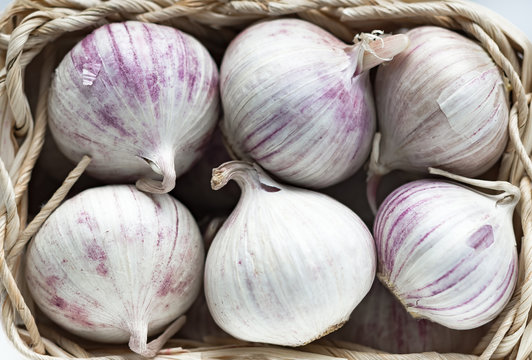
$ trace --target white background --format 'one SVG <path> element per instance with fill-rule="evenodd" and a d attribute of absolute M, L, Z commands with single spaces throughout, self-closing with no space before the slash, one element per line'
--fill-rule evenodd
<path fill-rule="evenodd" d="M 474 2 L 481 4 L 494 10 L 514 23 L 519 28 L 526 33 L 530 40 L 532 38 L 532 2 L 529 0 L 509 0 L 505 1 L 497 0 L 474 0 Z M 0 359 L 13 360 L 23 360 L 23 357 L 16 352 L 6 338 L 2 328 L 0 331 Z M 4 9 L 11 1 L 5 0 L 0 0 L 0 9 Z"/>

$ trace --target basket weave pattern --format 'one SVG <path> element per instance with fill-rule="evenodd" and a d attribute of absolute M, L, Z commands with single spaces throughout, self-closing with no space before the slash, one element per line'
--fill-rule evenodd
<path fill-rule="evenodd" d="M 84 157 L 37 216 L 28 223 L 28 183 L 43 144 L 47 120 L 47 96 L 51 74 L 58 60 L 56 54 L 58 46 L 69 46 L 95 28 L 109 22 L 129 20 L 152 22 L 176 27 L 195 36 L 207 46 L 214 56 L 221 54 L 231 39 L 242 29 L 253 22 L 267 17 L 296 16 L 319 25 L 349 43 L 358 32 L 378 29 L 392 31 L 405 27 L 431 24 L 465 32 L 478 40 L 505 74 L 512 91 L 508 146 L 500 163 L 499 178 L 520 186 L 522 197 L 518 211 L 523 237 L 517 239 L 520 251 L 519 264 L 519 281 L 512 299 L 475 350 L 475 355 L 430 353 L 395 355 L 349 343 L 332 342 L 307 345 L 297 349 L 257 346 L 240 342 L 222 344 L 218 342 L 206 343 L 171 339 L 160 354 L 161 359 L 238 358 L 315 359 L 449 359 L 498 358 L 523 359 L 532 353 L 532 324 L 528 325 L 528 315 L 532 305 L 532 167 L 532 124 L 530 107 L 532 87 L 532 45 L 523 33 L 498 15 L 475 4 L 459 0 L 284 0 L 278 1 L 256 0 L 150 0 L 17 0 L 7 9 L 0 22 L 0 104 L 5 110 L 0 119 L 0 288 L 7 291 L 6 301 L 2 305 L 1 318 L 11 342 L 29 359 L 85 358 L 100 359 L 125 359 L 117 349 L 108 349 L 108 355 L 96 357 L 59 331 L 38 323 L 35 319 L 31 299 L 21 294 L 20 283 L 15 280 L 19 274 L 25 246 L 50 214 L 60 203 L 90 162 L 90 158 Z M 38 84 L 36 105 L 31 107 L 24 84 L 25 77 L 31 77 L 32 83 Z M 25 72 L 27 66 L 39 53 L 43 53 L 38 72 Z"/>

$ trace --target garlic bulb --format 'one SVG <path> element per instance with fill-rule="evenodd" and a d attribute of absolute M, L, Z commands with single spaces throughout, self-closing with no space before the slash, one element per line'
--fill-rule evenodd
<path fill-rule="evenodd" d="M 466 176 L 474 177 L 488 170 L 498 159 L 505 148 L 509 113 L 508 96 L 501 71 L 480 45 L 450 30 L 431 26 L 413 28 L 406 34 L 410 39 L 409 47 L 387 64 L 378 69 L 375 85 L 376 103 L 380 132 L 380 137 L 376 137 L 370 165 L 370 176 L 382 175 L 394 169 L 426 173 L 429 166 L 440 168 Z M 374 205 L 374 190 L 369 189 L 370 202 Z"/>
<path fill-rule="evenodd" d="M 30 245 L 27 257 L 26 276 L 33 298 L 42 311 L 55 322 L 76 335 L 96 341 L 117 343 L 129 341 L 129 345 L 132 350 L 144 356 L 154 356 L 162 342 L 147 343 L 147 337 L 161 331 L 173 320 L 184 313 L 194 301 L 201 287 L 204 255 L 204 249 L 197 225 L 186 208 L 169 195 L 155 195 L 142 193 L 133 186 L 118 185 L 89 189 L 62 204 L 46 221 Z"/>
<path fill-rule="evenodd" d="M 476 181 L 474 185 L 494 184 L 493 189 L 504 190 L 501 195 L 487 195 L 454 183 L 438 180 L 419 180 L 404 185 L 389 195 L 379 209 L 374 226 L 374 232 L 379 263 L 378 276 L 383 283 L 388 286 L 413 316 L 428 319 L 453 329 L 469 329 L 481 326 L 495 318 L 502 310 L 511 297 L 517 278 L 517 254 L 512 222 L 513 210 L 519 199 L 519 189 L 509 183 Z"/>
<path fill-rule="evenodd" d="M 238 205 L 218 232 L 208 252 L 205 268 L 205 293 L 209 309 L 216 323 L 226 332 L 243 340 L 293 346 L 303 345 L 334 331 L 347 321 L 351 312 L 369 290 L 374 278 L 376 264 L 374 243 L 370 232 L 360 219 L 345 206 L 323 194 L 278 184 L 266 175 L 258 166 L 249 163 L 236 161 L 223 164 L 213 171 L 212 185 L 214 189 L 219 189 L 232 179 L 241 187 L 242 195 Z"/>
<path fill-rule="evenodd" d="M 136 181 L 137 187 L 145 192 L 164 193 L 170 191 L 174 186 L 176 178 L 187 170 L 199 156 L 204 145 L 208 140 L 219 117 L 218 76 L 216 65 L 204 47 L 196 39 L 173 28 L 154 24 L 130 21 L 104 25 L 86 37 L 67 54 L 56 70 L 49 99 L 50 128 L 61 150 L 73 161 L 79 161 L 83 155 L 89 154 L 93 160 L 86 171 L 93 176 L 111 182 L 125 182 Z"/>
<path fill-rule="evenodd" d="M 407 46 L 407 36 L 399 35 L 382 38 L 365 34 L 358 43 L 349 46 L 322 29 L 310 23 L 295 19 L 280 19 L 259 23 L 248 28 L 232 41 L 225 53 L 221 67 L 220 86 L 224 115 L 222 127 L 228 142 L 239 158 L 256 161 L 262 167 L 287 182 L 308 187 L 319 188 L 337 183 L 353 174 L 361 166 L 368 156 L 375 127 L 375 111 L 368 69 L 388 60 Z"/>

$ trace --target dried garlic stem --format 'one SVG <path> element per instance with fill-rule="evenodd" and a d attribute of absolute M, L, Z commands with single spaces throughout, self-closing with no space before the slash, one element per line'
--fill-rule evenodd
<path fill-rule="evenodd" d="M 520 199 L 521 195 L 519 188 L 506 181 L 492 181 L 475 179 L 469 178 L 451 173 L 440 169 L 429 167 L 428 169 L 430 174 L 443 176 L 456 181 L 477 187 L 499 191 L 502 191 L 502 193 L 494 197 L 498 199 L 497 205 L 508 205 L 512 208 L 516 206 Z"/>

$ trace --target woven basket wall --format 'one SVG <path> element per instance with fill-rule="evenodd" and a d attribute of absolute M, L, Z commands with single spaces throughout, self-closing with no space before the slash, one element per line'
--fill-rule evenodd
<path fill-rule="evenodd" d="M 28 220 L 28 184 L 44 141 L 47 119 L 47 95 L 51 73 L 63 54 L 87 33 L 108 22 L 136 20 L 173 26 L 198 37 L 218 60 L 230 40 L 244 27 L 266 17 L 296 16 L 321 26 L 348 43 L 358 32 L 378 29 L 389 31 L 426 24 L 431 24 L 462 31 L 477 39 L 504 72 L 511 86 L 510 140 L 499 169 L 499 177 L 520 187 L 523 197 L 517 209 L 521 228 L 515 231 L 525 235 L 517 240 L 520 251 L 519 282 L 511 301 L 472 354 L 443 354 L 431 353 L 394 355 L 348 343 L 319 343 L 295 349 L 260 346 L 238 342 L 232 344 L 206 343 L 171 339 L 158 357 L 162 359 L 227 359 L 242 358 L 265 359 L 397 359 L 432 358 L 437 359 L 496 358 L 525 359 L 532 353 L 532 326 L 527 323 L 532 302 L 532 213 L 531 190 L 532 162 L 529 155 L 532 151 L 532 124 L 530 106 L 532 83 L 532 45 L 524 34 L 500 16 L 477 5 L 463 1 L 369 0 L 233 0 L 176 1 L 168 0 L 19 0 L 11 4 L 0 21 L 0 106 L 4 108 L 0 122 L 0 249 L 0 281 L 7 294 L 0 314 L 9 338 L 20 352 L 30 359 L 84 358 L 126 359 L 118 350 L 98 358 L 61 332 L 39 323 L 32 314 L 31 298 L 23 297 L 16 280 L 26 245 L 50 213 L 58 206 L 89 163 L 89 157 L 82 160 L 36 217 Z M 32 63 L 30 71 L 25 70 L 37 55 L 39 60 Z"/>

